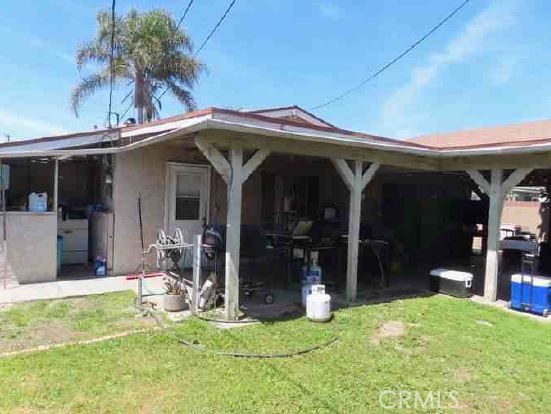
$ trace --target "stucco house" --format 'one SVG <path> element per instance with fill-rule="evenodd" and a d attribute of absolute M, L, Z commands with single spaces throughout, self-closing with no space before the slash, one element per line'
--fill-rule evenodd
<path fill-rule="evenodd" d="M 90 271 L 90 261 L 97 256 L 106 257 L 109 274 L 119 275 L 135 272 L 141 261 L 141 245 L 136 202 L 141 199 L 145 244 L 153 242 L 158 229 L 182 228 L 186 241 L 201 232 L 204 224 L 226 225 L 225 256 L 226 311 L 231 319 L 237 315 L 241 224 L 288 230 L 299 220 L 320 220 L 321 211 L 329 205 L 344 239 L 345 257 L 342 275 L 349 299 L 356 297 L 361 240 L 368 238 L 392 240 L 395 254 L 404 265 L 414 265 L 422 260 L 436 266 L 468 258 L 473 225 L 483 225 L 485 242 L 484 295 L 490 300 L 496 300 L 501 210 L 505 194 L 536 169 L 546 169 L 551 163 L 551 121 L 427 136 L 409 140 L 400 140 L 341 129 L 296 106 L 250 111 L 209 108 L 140 125 L 135 125 L 0 144 L 0 157 L 3 167 L 6 247 L 2 278 L 14 283 L 50 281 L 75 274 L 76 269 Z M 44 212 L 28 212 L 29 193 L 47 193 L 48 207 Z M 63 235 L 61 269 L 57 268 L 58 234 Z M 474 206 L 470 197 L 472 190 L 481 194 L 481 201 Z"/>

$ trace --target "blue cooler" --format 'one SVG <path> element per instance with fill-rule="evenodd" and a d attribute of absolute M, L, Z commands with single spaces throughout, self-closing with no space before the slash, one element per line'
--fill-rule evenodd
<path fill-rule="evenodd" d="M 511 289 L 510 304 L 511 308 L 518 310 L 529 310 L 532 302 L 531 295 L 532 297 L 532 277 L 528 275 L 518 274 L 513 274 L 511 277 Z"/>
<path fill-rule="evenodd" d="M 534 276 L 518 274 L 511 275 L 511 299 L 510 304 L 513 309 L 528 311 L 546 316 L 551 308 L 551 278 L 540 276 Z"/>
<path fill-rule="evenodd" d="M 546 316 L 551 308 L 551 278 L 547 277 L 537 276 L 532 277 L 532 304 L 531 311 Z"/>

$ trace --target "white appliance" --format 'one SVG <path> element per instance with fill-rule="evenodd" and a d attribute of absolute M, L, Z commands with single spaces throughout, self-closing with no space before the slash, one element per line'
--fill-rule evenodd
<path fill-rule="evenodd" d="M 78 219 L 72 220 L 60 220 L 58 223 L 58 234 L 63 235 L 63 241 L 62 264 L 88 264 L 88 219 Z"/>

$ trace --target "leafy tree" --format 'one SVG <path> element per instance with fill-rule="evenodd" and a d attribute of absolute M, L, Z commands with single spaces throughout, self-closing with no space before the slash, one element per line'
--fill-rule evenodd
<path fill-rule="evenodd" d="M 156 10 L 140 13 L 133 9 L 124 16 L 115 16 L 114 35 L 113 78 L 115 83 L 124 83 L 133 88 L 123 100 L 132 99 L 139 123 L 147 122 L 159 117 L 159 112 L 162 108 L 160 97 L 166 89 L 190 111 L 196 107 L 191 91 L 201 72 L 205 69 L 204 65 L 194 58 L 192 42 L 184 30 L 178 27 L 174 20 L 166 11 Z M 84 44 L 78 49 L 76 59 L 79 72 L 86 66 L 93 64 L 94 73 L 84 77 L 74 89 L 71 96 L 71 106 L 77 117 L 82 101 L 97 91 L 110 86 L 111 68 L 110 63 L 111 51 L 112 23 L 111 12 L 100 12 L 97 16 L 97 32 L 94 39 Z"/>

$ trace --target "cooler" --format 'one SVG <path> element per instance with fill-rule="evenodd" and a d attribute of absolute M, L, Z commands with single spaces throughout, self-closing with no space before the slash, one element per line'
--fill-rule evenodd
<path fill-rule="evenodd" d="M 551 308 L 551 277 L 522 275 L 514 273 L 511 277 L 511 293 L 510 304 L 513 309 L 528 311 L 546 316 Z"/>
<path fill-rule="evenodd" d="M 528 275 L 516 274 L 511 275 L 511 291 L 510 302 L 511 308 L 519 310 L 529 310 L 532 301 L 531 298 L 531 293 L 532 277 Z"/>
<path fill-rule="evenodd" d="M 430 287 L 431 291 L 463 298 L 469 297 L 472 295 L 471 290 L 473 276 L 471 273 L 440 268 L 438 269 L 433 269 L 430 273 Z"/>
<path fill-rule="evenodd" d="M 535 313 L 541 314 L 546 317 L 548 313 L 551 308 L 551 278 L 547 277 L 537 276 L 532 277 L 532 290 L 533 294 L 531 311 Z"/>

